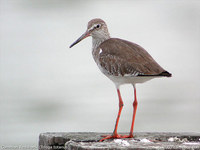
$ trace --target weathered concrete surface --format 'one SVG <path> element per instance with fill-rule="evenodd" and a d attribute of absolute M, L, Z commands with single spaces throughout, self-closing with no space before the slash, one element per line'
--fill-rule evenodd
<path fill-rule="evenodd" d="M 177 150 L 185 149 L 190 150 L 200 150 L 200 133 L 157 133 L 153 132 L 153 133 L 148 132 L 136 133 L 135 134 L 134 138 L 128 139 L 115 139 L 107 140 L 103 142 L 99 142 L 100 138 L 101 140 L 101 135 L 110 134 L 108 133 L 96 133 L 92 132 L 82 133 L 70 132 L 72 133 L 41 133 L 39 137 L 39 150 L 100 150 L 104 149 L 108 150 L 121 149 L 133 150 L 137 149 L 144 150 L 148 149 L 149 150 L 172 150 L 170 149 Z"/>

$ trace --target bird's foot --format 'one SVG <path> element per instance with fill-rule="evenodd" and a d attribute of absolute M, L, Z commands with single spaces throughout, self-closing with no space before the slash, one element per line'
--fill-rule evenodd
<path fill-rule="evenodd" d="M 133 135 L 131 134 L 127 135 L 114 134 L 110 135 L 105 135 L 101 136 L 105 138 L 103 138 L 98 142 L 101 142 L 108 139 L 118 139 L 129 138 L 133 138 Z"/>

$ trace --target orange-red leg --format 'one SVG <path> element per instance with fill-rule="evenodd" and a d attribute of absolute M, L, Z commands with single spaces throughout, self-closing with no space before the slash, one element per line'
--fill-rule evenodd
<path fill-rule="evenodd" d="M 123 102 L 121 96 L 120 91 L 117 87 L 117 91 L 119 99 L 119 110 L 115 126 L 113 134 L 111 135 L 106 136 L 102 139 L 99 141 L 101 142 L 107 139 L 120 138 L 132 138 L 133 136 L 133 132 L 135 119 L 137 108 L 138 103 L 137 100 L 136 93 L 136 89 L 135 85 L 133 85 L 134 89 L 134 95 L 133 110 L 133 114 L 131 127 L 129 135 L 119 135 L 117 132 L 117 131 L 119 120 L 123 106 Z"/>
<path fill-rule="evenodd" d="M 124 136 L 122 135 L 120 135 L 117 133 L 118 125 L 121 113 L 123 106 L 123 100 L 122 100 L 119 88 L 117 88 L 117 90 L 119 101 L 119 109 L 116 121 L 114 130 L 112 135 L 105 136 L 104 138 L 100 140 L 100 142 L 106 140 L 106 139 L 119 138 L 124 138 Z"/>
<path fill-rule="evenodd" d="M 118 125 L 121 114 L 122 108 L 123 110 L 123 104 L 124 106 L 123 101 L 121 97 L 120 91 L 118 88 L 117 91 L 119 99 L 119 109 L 116 121 L 115 126 L 113 133 L 113 135 L 117 135 L 117 133 Z"/>
<path fill-rule="evenodd" d="M 133 109 L 133 114 L 131 127 L 129 135 L 130 138 L 133 137 L 133 133 L 134 125 L 136 114 L 138 102 L 137 103 L 136 89 L 135 85 L 133 85 L 134 89 L 134 96 Z"/>

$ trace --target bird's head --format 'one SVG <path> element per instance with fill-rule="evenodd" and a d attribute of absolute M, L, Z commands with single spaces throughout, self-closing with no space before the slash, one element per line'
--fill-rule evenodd
<path fill-rule="evenodd" d="M 82 37 L 79 37 L 71 46 L 70 44 L 70 48 L 77 44 L 78 43 L 82 40 L 90 36 L 95 39 L 104 41 L 105 39 L 109 39 L 110 37 L 107 27 L 106 23 L 101 19 L 97 18 L 99 19 L 93 19 L 90 21 L 88 23 L 87 29 L 85 33 L 80 36 Z"/>

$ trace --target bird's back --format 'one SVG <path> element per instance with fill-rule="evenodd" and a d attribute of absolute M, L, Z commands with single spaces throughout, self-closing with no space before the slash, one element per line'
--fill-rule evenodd
<path fill-rule="evenodd" d="M 145 49 L 138 45 L 134 43 L 124 40 L 116 38 L 111 38 L 107 40 L 106 40 L 99 45 L 99 47 L 95 48 L 93 51 L 93 55 L 96 62 L 104 74 L 106 74 L 116 76 L 171 76 L 171 74 L 164 70 L 150 55 Z"/>

